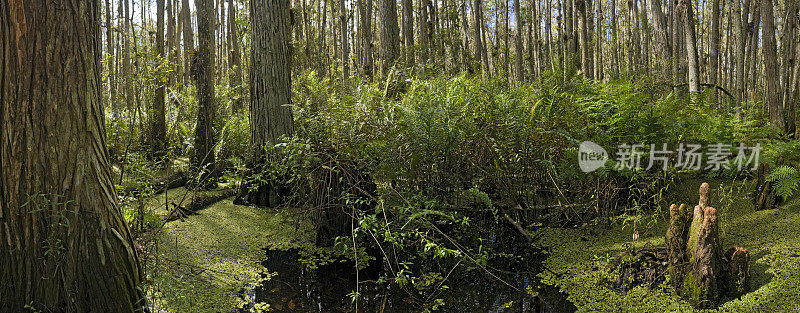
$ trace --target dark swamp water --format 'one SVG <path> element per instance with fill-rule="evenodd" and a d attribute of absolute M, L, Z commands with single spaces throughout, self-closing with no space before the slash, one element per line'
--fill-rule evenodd
<path fill-rule="evenodd" d="M 420 259 L 409 254 L 402 260 L 413 260 L 412 272 L 437 271 L 448 278 L 442 283 L 450 287 L 445 290 L 434 288 L 427 292 L 417 292 L 410 288 L 402 288 L 394 283 L 387 283 L 394 277 L 389 264 L 384 261 L 381 253 L 377 253 L 377 259 L 358 272 L 360 297 L 356 304 L 350 295 L 356 288 L 356 272 L 353 262 L 348 260 L 335 261 L 312 270 L 299 261 L 300 255 L 299 250 L 266 250 L 266 257 L 262 264 L 272 276 L 250 291 L 240 295 L 250 304 L 239 312 L 245 312 L 256 303 L 268 303 L 271 312 L 420 312 L 432 306 L 436 299 L 444 300 L 437 312 L 530 312 L 567 313 L 577 310 L 557 288 L 541 284 L 535 275 L 542 270 L 541 261 L 547 256 L 544 250 L 531 248 L 511 227 L 495 227 L 480 235 L 457 240 L 461 245 L 482 237 L 481 244 L 492 252 L 483 269 L 466 260 L 459 263 L 442 264 L 442 260 Z"/>

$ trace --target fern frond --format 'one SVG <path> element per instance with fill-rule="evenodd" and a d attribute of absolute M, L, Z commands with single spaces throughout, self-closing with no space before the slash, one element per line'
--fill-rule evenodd
<path fill-rule="evenodd" d="M 800 175 L 795 167 L 788 166 L 780 166 L 774 170 L 767 176 L 766 180 L 774 183 L 774 187 L 777 195 L 781 196 L 785 200 L 789 198 L 797 190 L 800 183 Z"/>

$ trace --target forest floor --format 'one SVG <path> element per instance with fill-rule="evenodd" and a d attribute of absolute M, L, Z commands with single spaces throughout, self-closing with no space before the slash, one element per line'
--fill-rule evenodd
<path fill-rule="evenodd" d="M 712 204 L 720 213 L 724 249 L 733 245 L 747 248 L 750 252 L 752 281 L 750 292 L 738 299 L 733 299 L 723 303 L 716 309 L 703 312 L 797 312 L 800 301 L 800 245 L 800 199 L 792 199 L 778 209 L 755 211 L 750 196 L 751 185 L 747 183 L 710 180 L 712 191 L 717 193 L 715 202 L 712 194 Z M 578 312 L 695 312 L 689 304 L 679 298 L 671 287 L 664 282 L 651 289 L 645 286 L 638 286 L 624 294 L 615 292 L 609 285 L 611 276 L 607 266 L 609 259 L 630 248 L 633 231 L 630 217 L 627 223 L 620 222 L 610 228 L 586 227 L 571 229 L 547 229 L 540 244 L 551 248 L 551 254 L 546 263 L 550 270 L 540 274 L 544 282 L 558 286 L 578 308 Z M 642 232 L 647 221 L 639 221 L 639 240 L 632 245 L 637 249 L 656 246 L 663 246 L 667 223 L 666 208 L 664 214 L 655 218 L 646 232 Z M 689 180 L 679 184 L 670 192 L 673 202 L 692 204 L 697 202 L 698 190 L 701 180 Z"/>
<path fill-rule="evenodd" d="M 242 297 L 262 279 L 264 248 L 278 249 L 305 245 L 311 242 L 310 224 L 302 219 L 299 213 L 284 209 L 267 209 L 236 205 L 228 198 L 201 210 L 195 215 L 167 223 L 158 234 L 153 247 L 149 247 L 145 263 L 148 267 L 149 294 L 157 312 L 229 312 L 244 302 Z M 638 220 L 639 240 L 631 243 L 634 216 L 622 216 L 607 227 L 547 228 L 538 245 L 550 248 L 550 255 L 545 264 L 550 269 L 539 274 L 543 283 L 557 286 L 581 312 L 694 312 L 687 302 L 680 299 L 665 282 L 651 288 L 639 286 L 623 294 L 610 289 L 611 273 L 607 266 L 611 258 L 632 247 L 638 249 L 664 245 L 667 218 L 664 209 L 659 213 Z M 729 300 L 710 312 L 794 312 L 800 300 L 800 230 L 800 199 L 794 199 L 775 210 L 754 211 L 750 196 L 750 183 L 710 180 L 712 187 L 712 205 L 720 211 L 721 229 L 725 248 L 736 245 L 749 249 L 751 259 L 752 291 L 738 299 Z M 696 203 L 699 180 L 688 180 L 676 184 L 666 197 L 677 203 Z M 164 193 L 151 198 L 149 206 L 166 215 Z M 184 187 L 168 190 L 169 197 L 180 197 L 188 191 Z"/>
<path fill-rule="evenodd" d="M 296 218 L 282 210 L 259 208 L 232 204 L 233 198 L 228 198 L 207 207 L 183 219 L 168 222 L 152 242 L 146 262 L 151 297 L 157 312 L 229 312 L 243 302 L 242 297 L 259 282 L 263 268 L 260 263 L 265 257 L 264 248 L 278 248 L 298 245 L 297 240 L 304 240 L 304 232 L 298 228 Z M 150 200 L 149 207 L 156 210 L 157 215 L 163 216 L 167 213 L 164 208 L 165 194 L 161 193 Z M 184 187 L 168 190 L 167 195 L 176 203 L 187 191 Z"/>

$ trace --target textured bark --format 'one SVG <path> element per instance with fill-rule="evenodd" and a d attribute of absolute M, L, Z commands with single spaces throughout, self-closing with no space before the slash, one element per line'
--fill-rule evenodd
<path fill-rule="evenodd" d="M 738 30 L 735 43 L 735 76 L 734 80 L 735 88 L 735 95 L 737 102 L 737 113 L 741 115 L 741 103 L 745 101 L 744 93 L 745 79 L 745 48 L 748 31 L 748 19 L 750 3 L 750 0 L 745 0 L 745 4 L 741 6 L 742 0 L 736 0 L 736 3 L 732 6 L 735 11 L 733 15 L 735 24 Z"/>
<path fill-rule="evenodd" d="M 183 26 L 183 42 L 184 64 L 184 80 L 187 82 L 191 81 L 191 63 L 194 53 L 194 34 L 192 26 L 191 12 L 191 8 L 189 4 L 189 0 L 182 0 L 182 5 L 181 14 Z"/>
<path fill-rule="evenodd" d="M 250 117 L 251 139 L 251 156 L 253 162 L 261 162 L 264 158 L 264 146 L 277 144 L 280 137 L 284 135 L 293 135 L 294 129 L 291 105 L 290 50 L 290 16 L 288 0 L 258 0 L 250 2 L 252 32 L 252 40 L 250 82 L 251 110 Z"/>
<path fill-rule="evenodd" d="M 686 240 L 689 228 L 688 221 L 688 209 L 684 203 L 679 206 L 672 204 L 670 208 L 670 223 L 665 238 L 668 254 L 669 268 L 672 279 L 673 287 L 679 287 L 682 283 L 682 273 L 687 262 L 686 255 L 686 249 L 687 245 Z"/>
<path fill-rule="evenodd" d="M 412 48 L 415 41 L 413 24 L 414 26 L 413 4 L 412 0 L 402 0 L 402 33 L 404 46 L 406 50 L 405 54 L 407 64 L 412 65 L 414 61 L 414 53 Z M 371 0 L 359 0 L 365 2 L 371 2 Z"/>
<path fill-rule="evenodd" d="M 782 62 L 780 67 L 781 75 L 781 91 L 782 91 L 780 112 L 784 121 L 782 128 L 785 134 L 794 134 L 795 130 L 794 123 L 794 116 L 789 117 L 790 110 L 795 104 L 793 83 L 795 80 L 794 73 L 796 54 L 795 56 L 797 41 L 797 21 L 798 7 L 796 1 L 787 1 L 784 19 L 781 48 L 782 54 Z"/>
<path fill-rule="evenodd" d="M 156 77 L 155 83 L 155 94 L 150 114 L 150 151 L 152 158 L 159 159 L 165 155 L 166 147 L 165 97 L 165 81 L 160 77 Z M 155 36 L 157 58 L 159 62 L 165 56 L 164 29 L 164 20 L 165 0 L 157 0 L 157 24 Z"/>
<path fill-rule="evenodd" d="M 473 37 L 474 37 L 472 50 L 476 62 L 481 63 L 475 67 L 480 67 L 482 75 L 485 78 L 487 75 L 487 69 L 482 60 L 486 58 L 483 56 L 483 52 L 482 33 L 481 29 L 482 27 L 482 16 L 481 12 L 482 0 L 474 0 L 473 5 L 471 11 L 472 15 Z"/>
<path fill-rule="evenodd" d="M 360 40 L 360 74 L 371 78 L 373 74 L 373 69 L 372 32 L 371 22 L 372 2 L 371 0 L 358 0 L 359 18 L 359 26 L 358 28 Z M 406 37 L 406 44 L 410 41 L 413 46 L 413 37 Z"/>
<path fill-rule="evenodd" d="M 588 16 L 592 14 L 591 5 L 591 0 L 576 0 L 576 7 L 579 11 L 581 23 L 580 37 L 581 45 L 581 49 L 582 67 L 584 75 L 587 79 L 594 79 L 594 67 L 593 63 L 592 40 L 591 34 L 593 26 L 590 25 Z"/>
<path fill-rule="evenodd" d="M 781 107 L 780 94 L 778 83 L 777 45 L 775 35 L 775 30 L 773 8 L 773 4 L 771 0 L 761 0 L 761 12 L 763 24 L 762 31 L 764 70 L 766 103 L 768 107 L 770 124 L 782 130 L 784 125 Z"/>
<path fill-rule="evenodd" d="M 726 296 L 739 297 L 749 290 L 750 273 L 749 256 L 746 249 L 735 246 L 722 255 L 722 243 L 717 210 L 710 206 L 709 192 L 710 188 L 707 183 L 703 183 L 699 189 L 700 199 L 694 209 L 694 213 L 687 216 L 686 208 L 683 204 L 679 207 L 673 204 L 670 208 L 670 225 L 665 237 L 669 259 L 671 280 L 678 293 L 696 308 L 712 308 L 722 299 Z M 692 219 L 692 225 L 687 228 L 688 219 Z"/>
<path fill-rule="evenodd" d="M 229 53 L 229 63 L 232 70 L 229 74 L 229 84 L 233 93 L 232 111 L 237 112 L 243 109 L 243 102 L 241 98 L 242 90 L 242 73 L 241 54 L 239 46 L 238 27 L 238 23 L 236 23 L 236 4 L 234 0 L 228 0 L 229 9 L 228 12 L 228 39 L 230 48 Z"/>
<path fill-rule="evenodd" d="M 111 22 L 111 13 L 110 0 L 105 0 L 106 18 L 106 38 L 107 42 L 106 46 L 108 55 L 107 58 L 107 70 L 109 94 L 109 102 L 112 107 L 112 112 L 115 116 L 120 111 L 116 99 L 117 94 L 116 83 L 116 78 L 117 74 L 115 70 L 115 51 L 113 30 L 113 26 Z"/>
<path fill-rule="evenodd" d="M 671 50 L 667 27 L 667 19 L 661 5 L 661 0 L 651 0 L 647 2 L 649 3 L 651 13 L 653 16 L 653 26 L 655 34 L 655 39 L 658 65 L 663 73 L 665 79 L 671 77 L 671 64 L 669 63 Z"/>
<path fill-rule="evenodd" d="M 381 74 L 385 76 L 388 75 L 388 70 L 394 63 L 397 59 L 398 55 L 398 47 L 399 43 L 398 38 L 398 27 L 396 1 L 394 0 L 379 0 L 379 15 L 378 24 L 380 44 Z"/>
<path fill-rule="evenodd" d="M 524 80 L 523 75 L 523 57 L 524 53 L 522 43 L 522 18 L 520 15 L 520 5 L 519 0 L 513 0 L 513 4 L 516 24 L 515 27 L 515 55 L 516 53 L 514 72 L 516 81 L 521 82 Z M 528 61 L 532 63 L 535 61 L 531 59 Z"/>
<path fill-rule="evenodd" d="M 710 206 L 704 209 L 703 220 L 697 233 L 698 241 L 692 256 L 692 270 L 689 277 L 684 280 L 684 284 L 683 291 L 686 298 L 697 308 L 713 308 L 717 303 L 720 291 L 719 286 L 721 275 L 721 266 L 719 250 L 719 237 L 716 210 Z"/>
<path fill-rule="evenodd" d="M 116 203 L 117 196 L 112 183 L 106 146 L 100 76 L 100 1 L 77 1 L 41 2 L 0 0 L 0 126 L 0 225 L 0 298 L 4 312 L 28 312 L 23 306 L 30 305 L 40 312 L 132 312 L 138 309 L 146 310 L 144 296 L 138 286 L 141 280 L 141 270 L 130 232 Z"/>
<path fill-rule="evenodd" d="M 710 84 L 718 84 L 719 69 L 720 57 L 719 59 L 720 41 L 720 0 L 712 0 L 712 25 L 709 52 L 709 65 L 708 80 Z"/>
<path fill-rule="evenodd" d="M 130 114 L 133 115 L 134 109 L 134 98 L 130 74 L 131 76 L 131 57 L 130 36 L 131 32 L 130 21 L 129 3 L 128 0 L 124 0 L 120 3 L 124 6 L 124 19 L 122 36 L 124 37 L 123 44 L 124 48 L 123 63 L 123 74 L 126 105 Z"/>
<path fill-rule="evenodd" d="M 340 32 L 341 38 L 340 42 L 341 46 L 341 56 L 342 70 L 344 78 L 350 78 L 350 68 L 349 64 L 350 56 L 350 49 L 348 35 L 347 18 L 347 14 L 345 4 L 345 0 L 338 0 L 338 12 Z"/>
<path fill-rule="evenodd" d="M 681 8 L 685 30 L 685 36 L 686 50 L 688 58 L 688 80 L 689 92 L 694 100 L 698 91 L 699 93 L 699 68 L 698 53 L 694 21 L 693 6 L 690 0 L 680 0 L 679 5 Z"/>
<path fill-rule="evenodd" d="M 198 29 L 198 49 L 192 61 L 191 69 L 197 88 L 198 110 L 194 144 L 195 151 L 192 160 L 193 166 L 204 171 L 200 181 L 205 181 L 210 176 L 206 175 L 215 171 L 215 155 L 214 148 L 216 140 L 213 125 L 216 109 L 214 83 L 215 77 L 215 44 L 214 40 L 215 28 L 215 12 L 213 0 L 195 0 L 197 13 Z"/>
<path fill-rule="evenodd" d="M 610 0 L 610 10 L 611 36 L 612 40 L 611 45 L 611 51 L 612 56 L 611 65 L 611 69 L 612 79 L 617 79 L 619 76 L 619 58 L 618 45 L 617 34 L 618 32 L 616 10 L 616 0 Z"/>
<path fill-rule="evenodd" d="M 750 260 L 748 250 L 737 246 L 733 246 L 726 252 L 725 259 L 727 263 L 727 269 L 725 287 L 729 294 L 735 297 L 739 297 L 745 294 L 750 288 L 751 281 L 750 274 Z"/>

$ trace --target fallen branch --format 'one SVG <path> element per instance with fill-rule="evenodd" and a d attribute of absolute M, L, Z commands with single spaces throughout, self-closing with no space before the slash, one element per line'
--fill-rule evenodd
<path fill-rule="evenodd" d="M 174 207 L 165 217 L 165 221 L 172 221 L 184 218 L 190 215 L 198 214 L 196 212 L 222 200 L 231 197 L 235 195 L 237 191 L 236 189 L 224 189 L 220 190 L 208 191 L 195 193 L 188 204 L 184 206 L 178 204 L 172 203 Z"/>

